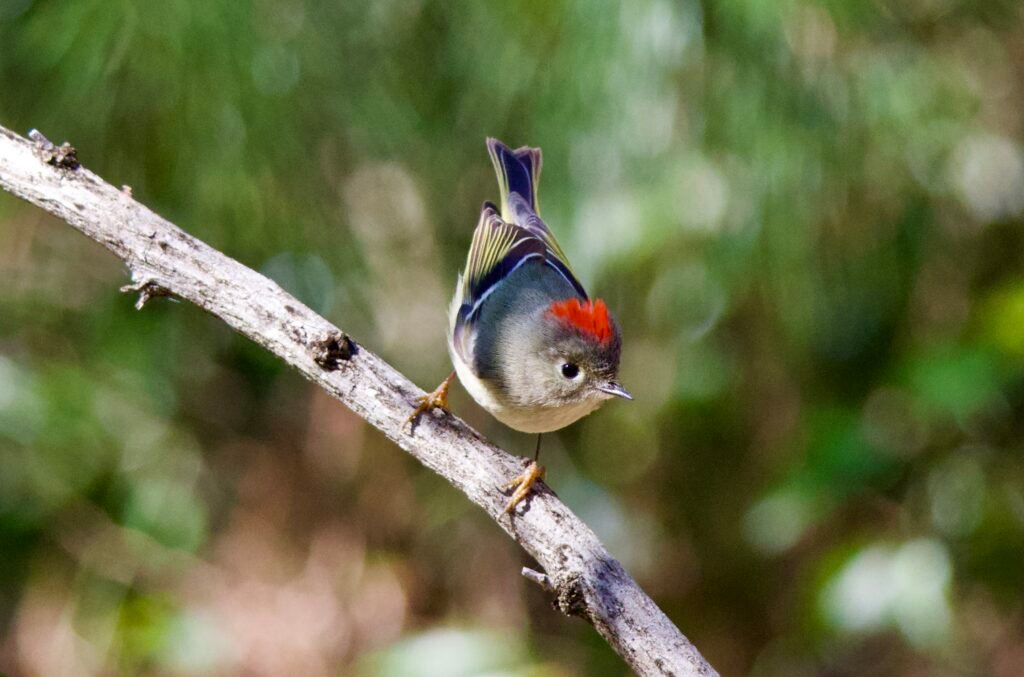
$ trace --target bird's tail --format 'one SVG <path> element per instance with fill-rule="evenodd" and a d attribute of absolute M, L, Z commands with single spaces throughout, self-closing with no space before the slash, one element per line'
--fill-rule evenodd
<path fill-rule="evenodd" d="M 518 193 L 529 205 L 533 212 L 539 215 L 539 205 L 537 193 L 542 163 L 542 156 L 540 148 L 524 147 L 512 150 L 495 138 L 487 138 L 487 145 L 499 182 L 501 197 L 501 217 L 507 222 L 515 222 L 511 202 L 512 195 Z"/>

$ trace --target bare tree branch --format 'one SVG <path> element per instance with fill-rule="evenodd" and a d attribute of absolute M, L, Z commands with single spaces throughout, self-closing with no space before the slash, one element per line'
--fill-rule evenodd
<path fill-rule="evenodd" d="M 514 518 L 502 512 L 507 499 L 498 488 L 522 470 L 522 460 L 493 446 L 455 416 L 426 415 L 413 432 L 403 425 L 422 391 L 396 370 L 266 278 L 199 241 L 134 200 L 129 189 L 117 189 L 79 165 L 74 149 L 67 144 L 57 147 L 36 132 L 31 142 L 0 126 L 0 187 L 60 218 L 110 250 L 128 265 L 133 283 L 124 289 L 139 293 L 138 308 L 153 296 L 171 294 L 196 304 L 285 361 L 382 432 L 427 467 L 443 477 L 483 509 L 542 566 L 546 574 L 530 571 L 529 578 L 552 592 L 562 613 L 586 618 L 632 668 L 641 675 L 714 675 L 718 674 L 600 543 L 596 535 L 541 483 Z"/>

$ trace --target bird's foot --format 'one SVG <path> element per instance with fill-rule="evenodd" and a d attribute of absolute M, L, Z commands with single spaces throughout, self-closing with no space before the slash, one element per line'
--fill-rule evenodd
<path fill-rule="evenodd" d="M 448 396 L 450 385 L 455 375 L 454 371 L 431 393 L 417 397 L 417 406 L 404 422 L 404 425 L 412 424 L 420 415 L 427 411 L 438 409 L 448 413 Z"/>
<path fill-rule="evenodd" d="M 524 500 L 536 482 L 544 477 L 545 472 L 545 468 L 537 463 L 533 460 L 524 472 L 503 486 L 503 490 L 515 489 L 508 503 L 505 508 L 504 512 L 509 514 L 513 513 L 518 504 Z"/>

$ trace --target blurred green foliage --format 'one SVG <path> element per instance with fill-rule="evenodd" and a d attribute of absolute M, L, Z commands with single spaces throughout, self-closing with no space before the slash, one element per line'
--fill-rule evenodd
<path fill-rule="evenodd" d="M 257 1 L 0 0 L 0 124 L 74 142 L 87 166 L 212 245 L 264 272 L 428 387 L 447 373 L 443 313 L 482 201 L 497 196 L 483 137 L 544 147 L 543 211 L 587 285 L 617 312 L 625 333 L 624 382 L 636 394 L 548 440 L 549 483 L 590 524 L 723 674 L 794 675 L 1017 674 L 1024 661 L 1024 126 L 1024 10 L 1012 0 L 630 2 Z M 519 578 L 520 551 L 459 495 L 269 356 L 190 306 L 160 300 L 138 314 L 117 290 L 125 272 L 102 249 L 32 208 L 2 195 L 0 221 L 0 670 L 14 674 L 623 674 L 623 665 L 589 627 L 551 613 L 543 594 Z M 491 421 L 460 392 L 454 408 L 506 448 L 528 453 L 531 442 Z"/>

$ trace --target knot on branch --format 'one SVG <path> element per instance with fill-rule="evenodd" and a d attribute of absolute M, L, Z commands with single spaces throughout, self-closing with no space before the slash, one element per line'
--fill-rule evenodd
<path fill-rule="evenodd" d="M 28 134 L 30 139 L 34 142 L 41 157 L 47 164 L 62 169 L 75 170 L 81 167 L 77 157 L 77 150 L 67 141 L 58 146 L 53 143 L 37 130 L 33 129 Z"/>
<path fill-rule="evenodd" d="M 139 296 L 135 304 L 136 310 L 142 310 L 147 302 L 154 297 L 165 296 L 171 296 L 172 294 L 166 287 L 162 285 L 153 278 L 148 277 L 139 277 L 138 281 L 121 287 L 120 291 L 126 293 L 138 292 Z"/>
<path fill-rule="evenodd" d="M 581 579 L 578 574 L 571 574 L 559 583 L 553 583 L 548 575 L 524 566 L 521 572 L 524 577 L 537 584 L 547 592 L 553 594 L 552 606 L 567 616 L 576 616 L 586 619 L 590 618 Z"/>
<path fill-rule="evenodd" d="M 334 371 L 340 369 L 342 362 L 350 361 L 356 350 L 355 343 L 342 331 L 331 331 L 322 336 L 313 343 L 314 360 L 322 368 L 327 371 Z"/>
<path fill-rule="evenodd" d="M 568 616 L 574 616 L 589 619 L 588 607 L 583 590 L 582 582 L 578 574 L 572 574 L 564 580 L 559 582 L 555 588 L 556 596 L 555 603 L 559 611 Z"/>

